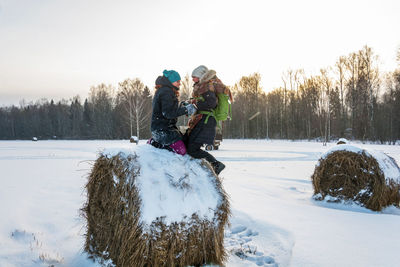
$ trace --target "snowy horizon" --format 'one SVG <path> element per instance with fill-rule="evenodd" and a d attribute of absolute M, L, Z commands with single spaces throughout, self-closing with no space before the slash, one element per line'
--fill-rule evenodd
<path fill-rule="evenodd" d="M 232 211 L 231 226 L 225 230 L 225 243 L 229 256 L 226 266 L 240 267 L 249 266 L 316 266 L 320 267 L 341 266 L 397 266 L 400 261 L 400 230 L 400 208 L 389 207 L 380 212 L 374 212 L 356 205 L 339 204 L 315 201 L 312 197 L 313 191 L 310 178 L 320 157 L 330 149 L 336 147 L 335 143 L 322 144 L 317 142 L 274 140 L 223 140 L 219 150 L 210 152 L 227 166 L 221 174 L 223 186 L 230 198 Z M 86 200 L 85 185 L 94 160 L 103 151 L 116 151 L 147 146 L 142 139 L 137 147 L 127 140 L 98 140 L 90 141 L 40 140 L 36 142 L 28 141 L 0 141 L 0 167 L 2 171 L 0 193 L 0 211 L 3 215 L 0 221 L 0 266 L 9 267 L 25 266 L 40 267 L 48 266 L 97 267 L 101 265 L 88 259 L 83 251 L 85 227 L 85 221 L 80 215 L 80 210 Z M 362 144 L 357 142 L 356 147 L 385 153 L 400 163 L 400 151 L 398 146 L 388 145 Z"/>

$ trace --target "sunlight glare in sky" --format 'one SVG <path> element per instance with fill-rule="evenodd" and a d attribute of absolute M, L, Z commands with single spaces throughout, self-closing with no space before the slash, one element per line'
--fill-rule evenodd
<path fill-rule="evenodd" d="M 58 1 L 46 0 L 35 1 L 25 0 L 0 0 L 0 105 L 17 104 L 23 98 L 30 101 L 42 98 L 67 99 L 79 94 L 83 100 L 87 97 L 90 87 L 102 83 L 116 85 L 127 78 L 141 78 L 151 89 L 156 78 L 165 69 L 175 69 L 183 76 L 191 73 L 192 69 L 202 64 L 216 70 L 222 81 L 228 85 L 233 85 L 242 76 L 257 72 L 261 73 L 263 89 L 268 90 L 282 86 L 281 74 L 289 69 L 304 69 L 307 75 L 315 74 L 322 68 L 333 66 L 339 57 L 360 50 L 366 44 L 380 57 L 381 71 L 393 71 L 396 67 L 396 51 L 400 44 L 398 29 L 400 22 L 400 1 L 390 0 L 358 1 L 297 1 L 293 0 L 277 1 L 250 0 L 246 1 L 208 1 L 177 0 L 163 1 L 159 0 L 137 1 L 62 0 Z"/>

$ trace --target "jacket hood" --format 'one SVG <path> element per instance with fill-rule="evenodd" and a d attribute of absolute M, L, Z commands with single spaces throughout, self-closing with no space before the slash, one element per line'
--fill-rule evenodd
<path fill-rule="evenodd" d="M 167 77 L 163 76 L 158 76 L 155 82 L 156 86 L 157 88 L 157 86 L 164 87 L 164 86 L 167 87 L 173 88 L 177 90 L 179 90 L 179 88 L 173 85 L 172 84 Z"/>
<path fill-rule="evenodd" d="M 212 79 L 216 77 L 216 71 L 214 70 L 208 70 L 201 78 L 199 81 L 199 83 L 207 82 Z"/>

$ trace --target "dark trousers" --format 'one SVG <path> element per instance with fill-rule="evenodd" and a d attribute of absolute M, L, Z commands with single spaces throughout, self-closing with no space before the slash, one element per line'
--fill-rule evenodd
<path fill-rule="evenodd" d="M 187 144 L 187 154 L 188 154 L 194 158 L 198 159 L 205 158 L 208 162 L 213 163 L 217 161 L 212 155 L 205 151 L 201 149 L 201 146 L 204 144 L 198 143 L 191 143 Z"/>

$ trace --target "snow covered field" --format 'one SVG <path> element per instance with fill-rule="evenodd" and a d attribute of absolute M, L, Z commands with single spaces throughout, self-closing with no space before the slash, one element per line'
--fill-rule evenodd
<path fill-rule="evenodd" d="M 224 140 L 219 151 L 211 152 L 228 166 L 222 173 L 224 187 L 231 199 L 232 209 L 231 228 L 227 229 L 225 244 L 231 254 L 226 266 L 400 266 L 400 209 L 391 207 L 379 213 L 355 206 L 312 201 L 312 187 L 310 177 L 319 158 L 333 143 L 324 147 L 321 143 L 305 142 L 251 140 Z M 106 148 L 128 148 L 136 145 L 125 141 L 0 141 L 0 232 L 0 266 L 78 266 L 91 267 L 99 265 L 87 259 L 82 249 L 84 242 L 84 219 L 80 217 L 80 210 L 86 198 L 84 186 L 93 161 L 98 152 Z M 370 145 L 355 144 L 361 147 L 385 152 L 400 162 L 400 146 Z"/>

